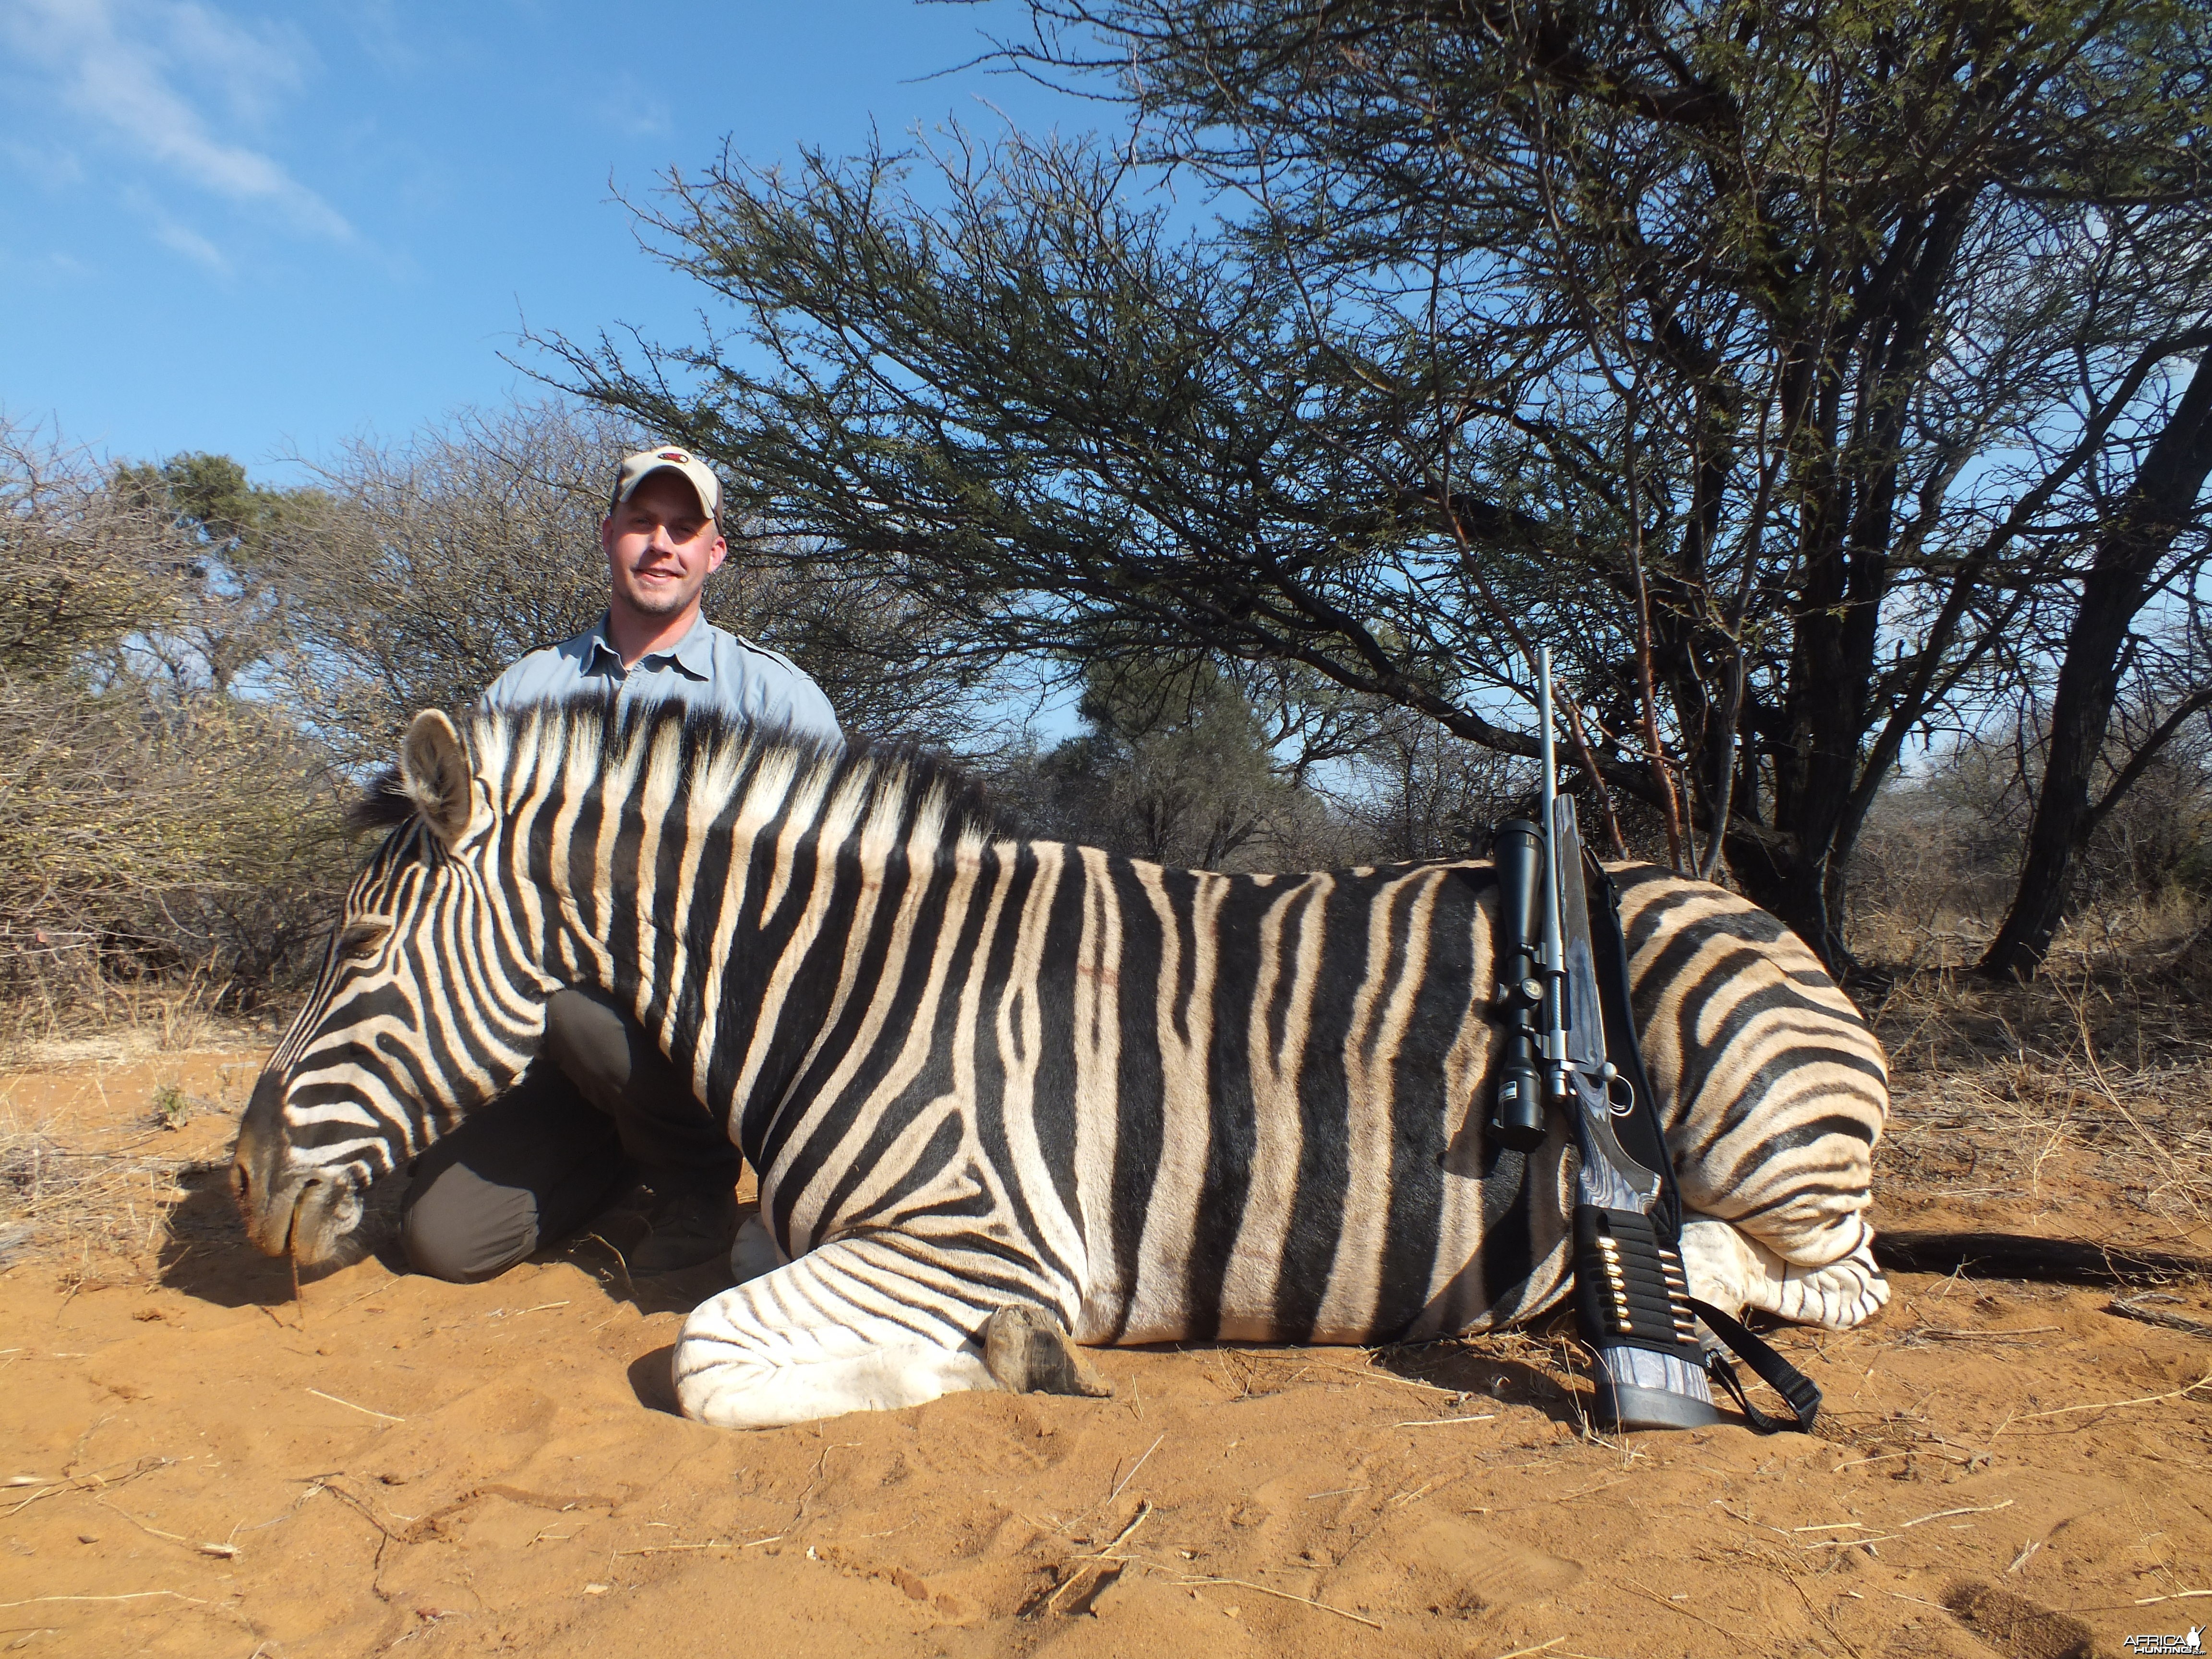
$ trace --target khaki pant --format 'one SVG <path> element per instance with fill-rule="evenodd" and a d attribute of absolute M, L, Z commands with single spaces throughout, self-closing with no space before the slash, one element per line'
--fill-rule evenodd
<path fill-rule="evenodd" d="M 400 1241 L 415 1271 L 458 1283 L 493 1277 L 544 1245 L 565 1238 L 606 1203 L 625 1180 L 644 1180 L 659 1197 L 679 1191 L 734 1186 L 743 1161 L 724 1130 L 636 1023 L 596 993 L 569 988 L 550 1000 L 545 1048 L 515 1088 L 480 1109 L 414 1162 L 402 1210 Z"/>

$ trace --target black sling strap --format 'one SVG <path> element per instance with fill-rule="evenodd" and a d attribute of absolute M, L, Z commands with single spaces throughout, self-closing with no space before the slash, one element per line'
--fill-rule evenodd
<path fill-rule="evenodd" d="M 1663 1244 L 1678 1248 L 1681 1221 L 1680 1200 L 1656 1107 L 1656 1097 L 1644 1066 L 1631 1003 L 1628 953 L 1620 916 L 1620 890 L 1610 874 L 1585 850 L 1585 868 L 1603 902 L 1589 907 L 1593 949 L 1597 960 L 1607 1054 L 1631 1086 L 1634 1106 L 1614 1127 L 1624 1151 L 1658 1173 L 1662 1189 L 1650 1218 Z M 1788 1419 L 1770 1415 L 1752 1405 L 1741 1380 L 1724 1354 L 1708 1350 L 1708 1372 L 1734 1399 L 1750 1426 L 1762 1434 L 1789 1428 L 1810 1433 L 1820 1407 L 1818 1386 L 1733 1316 L 1692 1297 L 1689 1305 L 1711 1332 L 1783 1399 L 1793 1414 Z"/>
<path fill-rule="evenodd" d="M 1742 1383 L 1725 1356 L 1711 1350 L 1707 1353 L 1707 1373 L 1731 1395 L 1751 1427 L 1761 1434 L 1790 1429 L 1811 1433 L 1822 1400 L 1817 1385 L 1735 1318 L 1694 1296 L 1688 1300 L 1697 1316 L 1790 1407 L 1790 1418 L 1771 1416 L 1751 1403 Z"/>

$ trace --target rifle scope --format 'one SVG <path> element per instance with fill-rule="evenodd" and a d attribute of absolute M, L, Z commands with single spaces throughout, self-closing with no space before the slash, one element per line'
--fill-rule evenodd
<path fill-rule="evenodd" d="M 1524 1152 L 1534 1150 L 1545 1139 L 1545 1109 L 1539 1061 L 1539 1023 L 1546 988 L 1539 957 L 1544 856 L 1541 833 L 1534 823 L 1516 819 L 1499 823 L 1493 834 L 1492 855 L 1499 884 L 1499 953 L 1497 1000 L 1504 1024 L 1504 1046 L 1488 1127 L 1489 1137 L 1506 1148 Z"/>

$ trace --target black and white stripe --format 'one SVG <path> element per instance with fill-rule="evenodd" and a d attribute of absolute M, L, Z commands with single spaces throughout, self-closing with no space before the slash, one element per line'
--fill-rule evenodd
<path fill-rule="evenodd" d="M 1571 1166 L 1562 1131 L 1523 1162 L 1484 1145 L 1496 884 L 1486 864 L 1432 864 L 1284 877 L 1170 871 L 1080 848 L 1003 841 L 953 781 L 916 760 L 826 751 L 674 712 L 610 712 L 595 704 L 477 716 L 465 751 L 439 716 L 417 720 L 405 769 L 410 814 L 356 881 L 329 965 L 257 1094 L 260 1161 L 240 1187 L 280 1206 L 287 1176 L 342 1195 L 404 1159 L 517 1076 L 534 1049 L 550 988 L 586 982 L 630 1006 L 732 1130 L 759 1175 L 763 1217 L 781 1267 L 705 1304 L 688 1325 L 677 1364 L 686 1408 L 716 1422 L 783 1421 L 979 1385 L 975 1338 L 997 1306 L 1041 1304 L 1085 1343 L 1230 1339 L 1358 1343 L 1476 1328 L 1547 1309 L 1564 1291 Z M 1686 1254 L 1745 1280 L 1736 1300 L 1844 1323 L 1880 1304 L 1862 1212 L 1886 1102 L 1880 1050 L 1847 1001 L 1779 924 L 1717 889 L 1636 867 L 1622 872 L 1638 1009 L 1686 1204 L 1729 1236 Z M 272 1248 L 322 1235 L 270 1216 L 256 1234 Z"/>

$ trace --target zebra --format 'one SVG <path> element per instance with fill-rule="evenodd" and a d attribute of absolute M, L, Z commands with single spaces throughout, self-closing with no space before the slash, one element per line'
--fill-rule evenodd
<path fill-rule="evenodd" d="M 1228 1340 L 1368 1345 L 1476 1331 L 1543 1315 L 1567 1291 L 1573 1164 L 1563 1125 L 1526 1158 L 1485 1142 L 1497 884 L 1487 863 L 1438 861 L 1285 876 L 1178 871 L 1077 846 L 1007 840 L 951 769 L 909 754 L 829 748 L 681 708 L 580 702 L 473 713 L 466 737 L 440 711 L 416 716 L 380 800 L 391 831 L 355 879 L 314 988 L 257 1082 L 234 1156 L 232 1183 L 255 1243 L 312 1263 L 331 1256 L 361 1220 L 364 1190 L 519 1078 L 543 1036 L 545 1000 L 562 985 L 595 986 L 633 1012 L 733 1136 L 758 1176 L 759 1209 L 732 1255 L 738 1282 L 690 1314 L 673 1355 L 680 1407 L 707 1424 L 761 1427 L 911 1404 L 1008 1380 L 1000 1340 L 1061 1333 L 1085 1346 Z M 1717 1304 L 1844 1329 L 1887 1302 L 1864 1212 L 1887 1098 L 1882 1052 L 1848 1000 L 1782 924 L 1717 887 L 1632 865 L 1618 868 L 1638 1014 L 1686 1212 L 1682 1249 L 1694 1291 Z"/>

